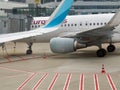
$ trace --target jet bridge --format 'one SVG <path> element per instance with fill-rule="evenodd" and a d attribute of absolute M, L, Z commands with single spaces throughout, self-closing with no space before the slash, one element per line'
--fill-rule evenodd
<path fill-rule="evenodd" d="M 3 18 L 2 16 L 0 19 L 0 33 L 3 33 L 1 34 L 6 33 L 12 33 L 17 32 L 26 31 L 30 30 L 30 26 L 32 21 L 32 17 L 24 15 L 17 15 L 9 14 L 9 15 Z"/>
<path fill-rule="evenodd" d="M 0 34 L 8 33 L 8 31 L 9 25 L 8 27 L 9 23 L 8 25 L 9 21 L 8 23 L 8 18 L 3 16 L 0 16 Z"/>

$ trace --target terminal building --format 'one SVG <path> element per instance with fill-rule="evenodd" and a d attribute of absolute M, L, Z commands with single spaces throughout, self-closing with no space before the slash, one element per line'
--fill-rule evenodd
<path fill-rule="evenodd" d="M 19 31 L 26 30 L 21 27 L 23 26 L 19 24 L 21 23 L 22 24 L 23 23 L 24 24 L 22 19 L 23 17 L 22 16 L 18 16 L 14 17 L 13 15 L 9 16 L 8 13 L 10 12 L 11 13 L 13 8 L 17 6 L 18 7 L 28 7 L 28 4 L 23 3 L 11 2 L 7 2 L 7 0 L 0 0 L 0 34 L 3 33 L 7 33 Z"/>
<path fill-rule="evenodd" d="M 117 9 L 120 8 L 120 0 L 73 0 L 75 1 L 72 7 L 72 10 L 74 10 L 74 13 L 72 14 L 89 14 L 104 13 L 109 13 L 116 12 Z M 54 8 L 58 5 L 61 0 L 40 0 L 40 2 L 42 5 L 47 7 Z M 34 3 L 34 0 L 8 0 L 11 1 L 21 2 L 28 3 Z"/>
<path fill-rule="evenodd" d="M 27 13 L 27 14 L 31 14 L 33 16 L 49 16 L 58 5 L 61 0 L 40 0 L 40 2 L 38 6 L 37 5 L 37 9 L 36 7 L 35 0 L 0 0 L 3 1 L 9 1 L 9 3 L 15 3 L 16 1 L 16 4 L 19 4 L 19 5 L 16 5 L 12 4 L 14 5 L 9 4 L 11 5 L 7 4 L 7 6 L 7 7 L 6 6 L 6 5 L 2 5 L 1 3 L 0 8 L 5 8 L 9 7 L 7 8 L 10 8 L 11 6 L 13 7 L 15 6 L 14 11 L 14 13 L 26 13 L 26 12 L 23 11 L 27 11 Z M 105 13 L 113 13 L 120 8 L 120 0 L 74 0 L 75 2 L 74 1 L 72 8 L 71 6 L 71 10 L 69 14 L 73 14 L 71 15 L 78 14 L 90 14 Z M 29 4 L 29 8 L 23 5 L 28 4 Z M 20 4 L 24 7 L 20 8 L 20 5 Z M 15 7 L 17 6 L 17 8 Z M 34 7 L 34 11 L 33 9 Z M 38 10 L 35 10 L 36 9 Z M 36 12 L 37 11 L 39 12 Z"/>

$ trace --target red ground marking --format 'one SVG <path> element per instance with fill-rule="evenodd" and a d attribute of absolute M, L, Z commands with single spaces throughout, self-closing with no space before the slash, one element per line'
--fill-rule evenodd
<path fill-rule="evenodd" d="M 24 60 L 26 59 L 20 56 L 16 56 L 20 58 L 20 60 Z"/>
<path fill-rule="evenodd" d="M 112 90 L 117 90 L 113 81 L 110 75 L 111 74 L 107 74 L 107 78 Z"/>
<path fill-rule="evenodd" d="M 15 56 L 20 59 L 15 60 L 8 57 L 2 57 L 8 61 L 9 62 L 1 62 L 0 64 L 7 63 L 15 62 L 27 60 L 34 59 L 41 58 L 43 57 L 33 57 L 25 58 L 21 56 Z"/>
<path fill-rule="evenodd" d="M 13 60 L 8 57 L 3 57 L 10 62 Z"/>
<path fill-rule="evenodd" d="M 20 86 L 16 89 L 18 90 L 22 90 L 29 81 L 36 75 L 38 74 L 35 73 L 31 74 Z"/>
<path fill-rule="evenodd" d="M 16 56 L 20 58 L 20 60 L 28 60 L 33 59 L 42 58 L 42 56 L 35 56 L 24 58 L 21 56 Z"/>
<path fill-rule="evenodd" d="M 82 75 L 84 74 L 80 75 L 80 81 L 79 86 L 79 90 L 84 90 L 84 75 Z"/>
<path fill-rule="evenodd" d="M 99 90 L 99 84 L 98 79 L 98 75 L 94 74 L 94 78 L 95 90 Z"/>
<path fill-rule="evenodd" d="M 64 88 L 62 89 L 64 90 L 68 90 L 70 81 L 72 74 L 68 74 L 65 84 Z"/>
<path fill-rule="evenodd" d="M 36 84 L 33 88 L 32 90 L 37 90 L 40 85 L 41 85 L 43 81 L 47 76 L 49 74 L 44 74 L 42 77 Z"/>
<path fill-rule="evenodd" d="M 48 89 L 48 90 L 52 90 L 54 85 L 58 78 L 59 74 L 57 73 L 54 77 Z"/>
<path fill-rule="evenodd" d="M 4 57 L 2 58 L 6 59 L 8 61 L 10 62 L 0 62 L 0 64 L 6 63 L 15 62 L 21 61 L 34 59 L 43 58 L 43 56 L 34 56 L 26 58 L 20 56 L 16 56 L 21 59 L 13 60 L 11 59 L 7 57 L 8 58 Z M 51 57 L 49 56 L 47 55 L 47 57 Z M 55 56 L 57 55 L 53 55 L 51 56 Z"/>

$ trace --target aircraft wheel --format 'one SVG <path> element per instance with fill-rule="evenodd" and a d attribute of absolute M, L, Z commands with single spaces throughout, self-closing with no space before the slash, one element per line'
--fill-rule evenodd
<path fill-rule="evenodd" d="M 106 50 L 104 49 L 99 49 L 96 53 L 98 57 L 104 57 L 106 54 Z"/>
<path fill-rule="evenodd" d="M 114 45 L 110 45 L 107 47 L 107 51 L 110 52 L 114 52 L 116 48 L 115 47 Z"/>
<path fill-rule="evenodd" d="M 27 54 L 29 55 L 32 54 L 32 50 L 27 50 L 26 53 Z"/>

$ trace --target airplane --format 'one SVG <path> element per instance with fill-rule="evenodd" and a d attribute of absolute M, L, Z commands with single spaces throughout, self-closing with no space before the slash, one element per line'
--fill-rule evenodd
<path fill-rule="evenodd" d="M 71 6 L 73 2 L 73 0 L 63 0 L 57 8 L 53 13 L 50 18 L 51 19 L 47 19 L 50 17 L 46 17 L 42 20 L 44 21 L 39 21 L 40 18 L 34 18 L 34 21 L 32 25 L 30 26 L 35 30 L 21 32 L 17 33 L 6 34 L 0 35 L 0 44 L 11 41 L 16 42 L 25 42 L 28 44 L 29 48 L 26 53 L 28 54 L 32 54 L 32 45 L 33 43 L 46 42 L 50 42 L 50 47 L 53 53 L 66 53 L 75 52 L 76 50 L 92 46 L 96 46 L 99 48 L 96 53 L 97 56 L 100 57 L 104 57 L 107 53 L 108 50 L 108 52 L 114 52 L 116 48 L 113 44 L 114 43 L 119 43 L 120 41 L 120 30 L 119 32 L 120 26 L 120 18 L 119 20 L 120 14 L 120 10 L 117 10 L 119 11 L 115 13 L 101 14 L 81 15 L 66 16 Z M 109 43 L 109 46 L 107 47 L 107 51 L 105 50 L 102 46 L 103 43 Z M 40 26 L 40 24 L 43 24 L 43 26 Z"/>
<path fill-rule="evenodd" d="M 114 13 L 100 14 L 82 15 L 77 15 L 67 16 L 65 20 L 64 20 L 59 29 L 61 30 L 57 31 L 51 32 L 42 36 L 39 36 L 31 40 L 34 42 L 49 42 L 50 40 L 50 46 L 51 50 L 55 53 L 67 53 L 76 51 L 78 49 L 84 48 L 95 45 L 99 47 L 99 49 L 96 53 L 98 57 L 104 57 L 106 54 L 107 53 L 105 49 L 102 48 L 102 44 L 105 43 L 109 43 L 109 47 L 108 45 L 107 50 L 108 52 L 112 52 L 116 50 L 115 46 L 112 44 L 120 42 L 119 37 L 120 39 L 120 30 L 119 32 L 120 25 L 119 27 L 120 22 L 118 19 L 120 15 L 120 9 L 116 14 Z M 41 26 L 45 25 L 49 17 L 34 17 L 32 22 L 31 29 L 39 28 Z"/>

